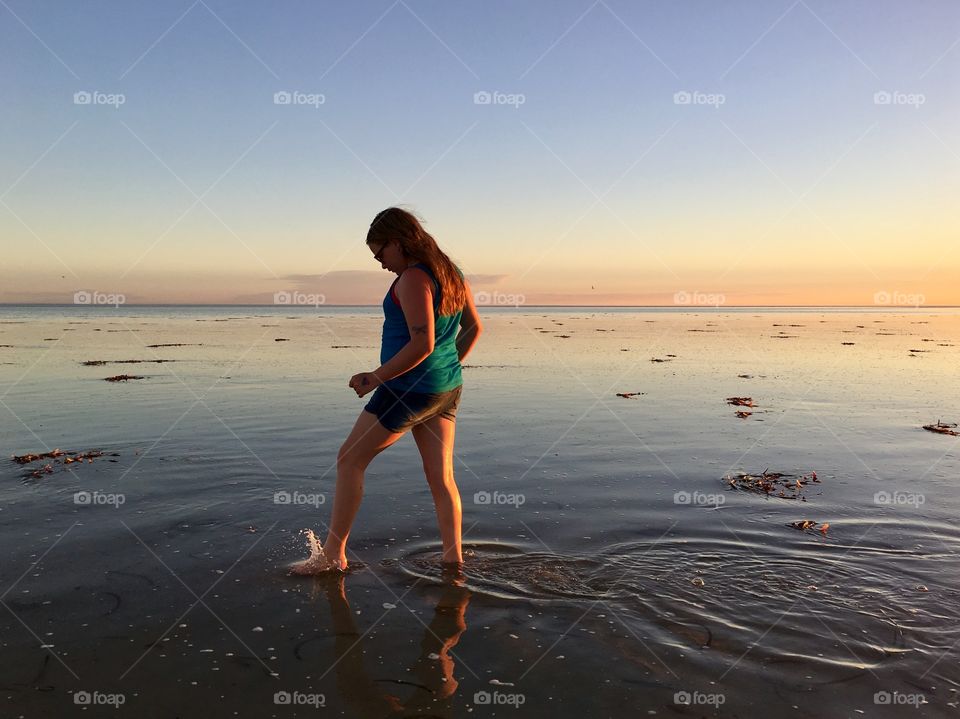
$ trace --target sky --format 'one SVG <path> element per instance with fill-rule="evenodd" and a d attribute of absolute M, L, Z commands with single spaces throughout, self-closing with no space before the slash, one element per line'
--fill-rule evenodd
<path fill-rule="evenodd" d="M 960 222 L 960 4 L 952 0 L 793 0 L 640 2 L 624 0 L 485 1 L 433 0 L 230 2 L 223 0 L 105 1 L 0 0 L 0 239 L 0 302 L 91 302 L 255 304 L 284 303 L 377 304 L 394 277 L 374 262 L 363 241 L 372 216 L 389 205 L 415 210 L 448 255 L 463 269 L 480 304 L 642 305 L 960 305 Z"/>

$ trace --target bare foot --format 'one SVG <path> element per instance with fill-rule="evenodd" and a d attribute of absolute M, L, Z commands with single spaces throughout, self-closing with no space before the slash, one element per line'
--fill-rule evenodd
<path fill-rule="evenodd" d="M 332 561 L 325 557 L 310 558 L 290 565 L 289 570 L 290 574 L 301 575 L 317 575 L 333 571 L 344 572 L 347 566 L 341 565 L 338 560 Z"/>
<path fill-rule="evenodd" d="M 312 555 L 307 559 L 290 565 L 289 570 L 291 574 L 302 575 L 316 575 L 334 571 L 345 572 L 347 567 L 346 560 L 335 559 L 331 560 L 324 552 L 322 547 L 317 544 Z"/>

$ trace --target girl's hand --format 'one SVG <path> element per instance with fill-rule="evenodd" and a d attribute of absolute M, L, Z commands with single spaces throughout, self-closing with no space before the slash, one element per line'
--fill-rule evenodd
<path fill-rule="evenodd" d="M 363 372 L 352 376 L 349 382 L 349 387 L 354 389 L 358 397 L 362 397 L 372 391 L 382 383 L 373 372 Z"/>

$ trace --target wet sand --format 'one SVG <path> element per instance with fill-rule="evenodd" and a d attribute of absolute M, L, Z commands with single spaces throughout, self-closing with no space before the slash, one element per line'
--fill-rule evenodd
<path fill-rule="evenodd" d="M 923 424 L 958 421 L 960 321 L 954 312 L 634 312 L 521 309 L 489 312 L 484 340 L 469 360 L 457 445 L 457 477 L 464 503 L 465 571 L 460 581 L 442 577 L 433 507 L 412 440 L 406 438 L 371 464 L 345 576 L 290 577 L 289 563 L 307 557 L 302 529 L 323 530 L 331 508 L 335 452 L 363 403 L 345 387 L 350 374 L 375 366 L 380 319 L 375 310 L 237 308 L 181 310 L 45 311 L 4 309 L 0 319 L 0 380 L 5 403 L 4 448 L 8 456 L 62 450 L 110 454 L 34 477 L 10 459 L 0 469 L 0 572 L 5 716 L 99 715 L 174 716 L 592 716 L 751 716 L 813 712 L 822 717 L 954 715 L 958 697 L 958 456 L 957 437 L 922 430 Z M 819 479 L 802 486 L 803 499 L 732 488 L 725 477 L 766 471 Z M 106 383 L 102 368 L 83 361 L 157 360 L 143 381 Z M 751 398 L 750 416 L 739 418 L 727 398 Z"/>

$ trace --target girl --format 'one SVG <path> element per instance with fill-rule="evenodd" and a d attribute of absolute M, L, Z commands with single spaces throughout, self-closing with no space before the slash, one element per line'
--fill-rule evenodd
<path fill-rule="evenodd" d="M 411 430 L 422 458 L 424 472 L 434 499 L 443 547 L 443 562 L 449 569 L 462 566 L 461 533 L 461 500 L 454 478 L 453 459 L 456 414 L 462 390 L 461 364 L 476 343 L 483 329 L 467 280 L 413 214 L 393 206 L 375 215 L 365 241 L 374 258 L 383 268 L 399 275 L 383 300 L 384 318 L 379 368 L 354 375 L 347 384 L 361 397 L 374 392 L 338 453 L 336 490 L 327 538 L 317 555 L 292 567 L 294 573 L 311 574 L 347 567 L 346 542 L 362 499 L 364 471 L 374 457 Z"/>

